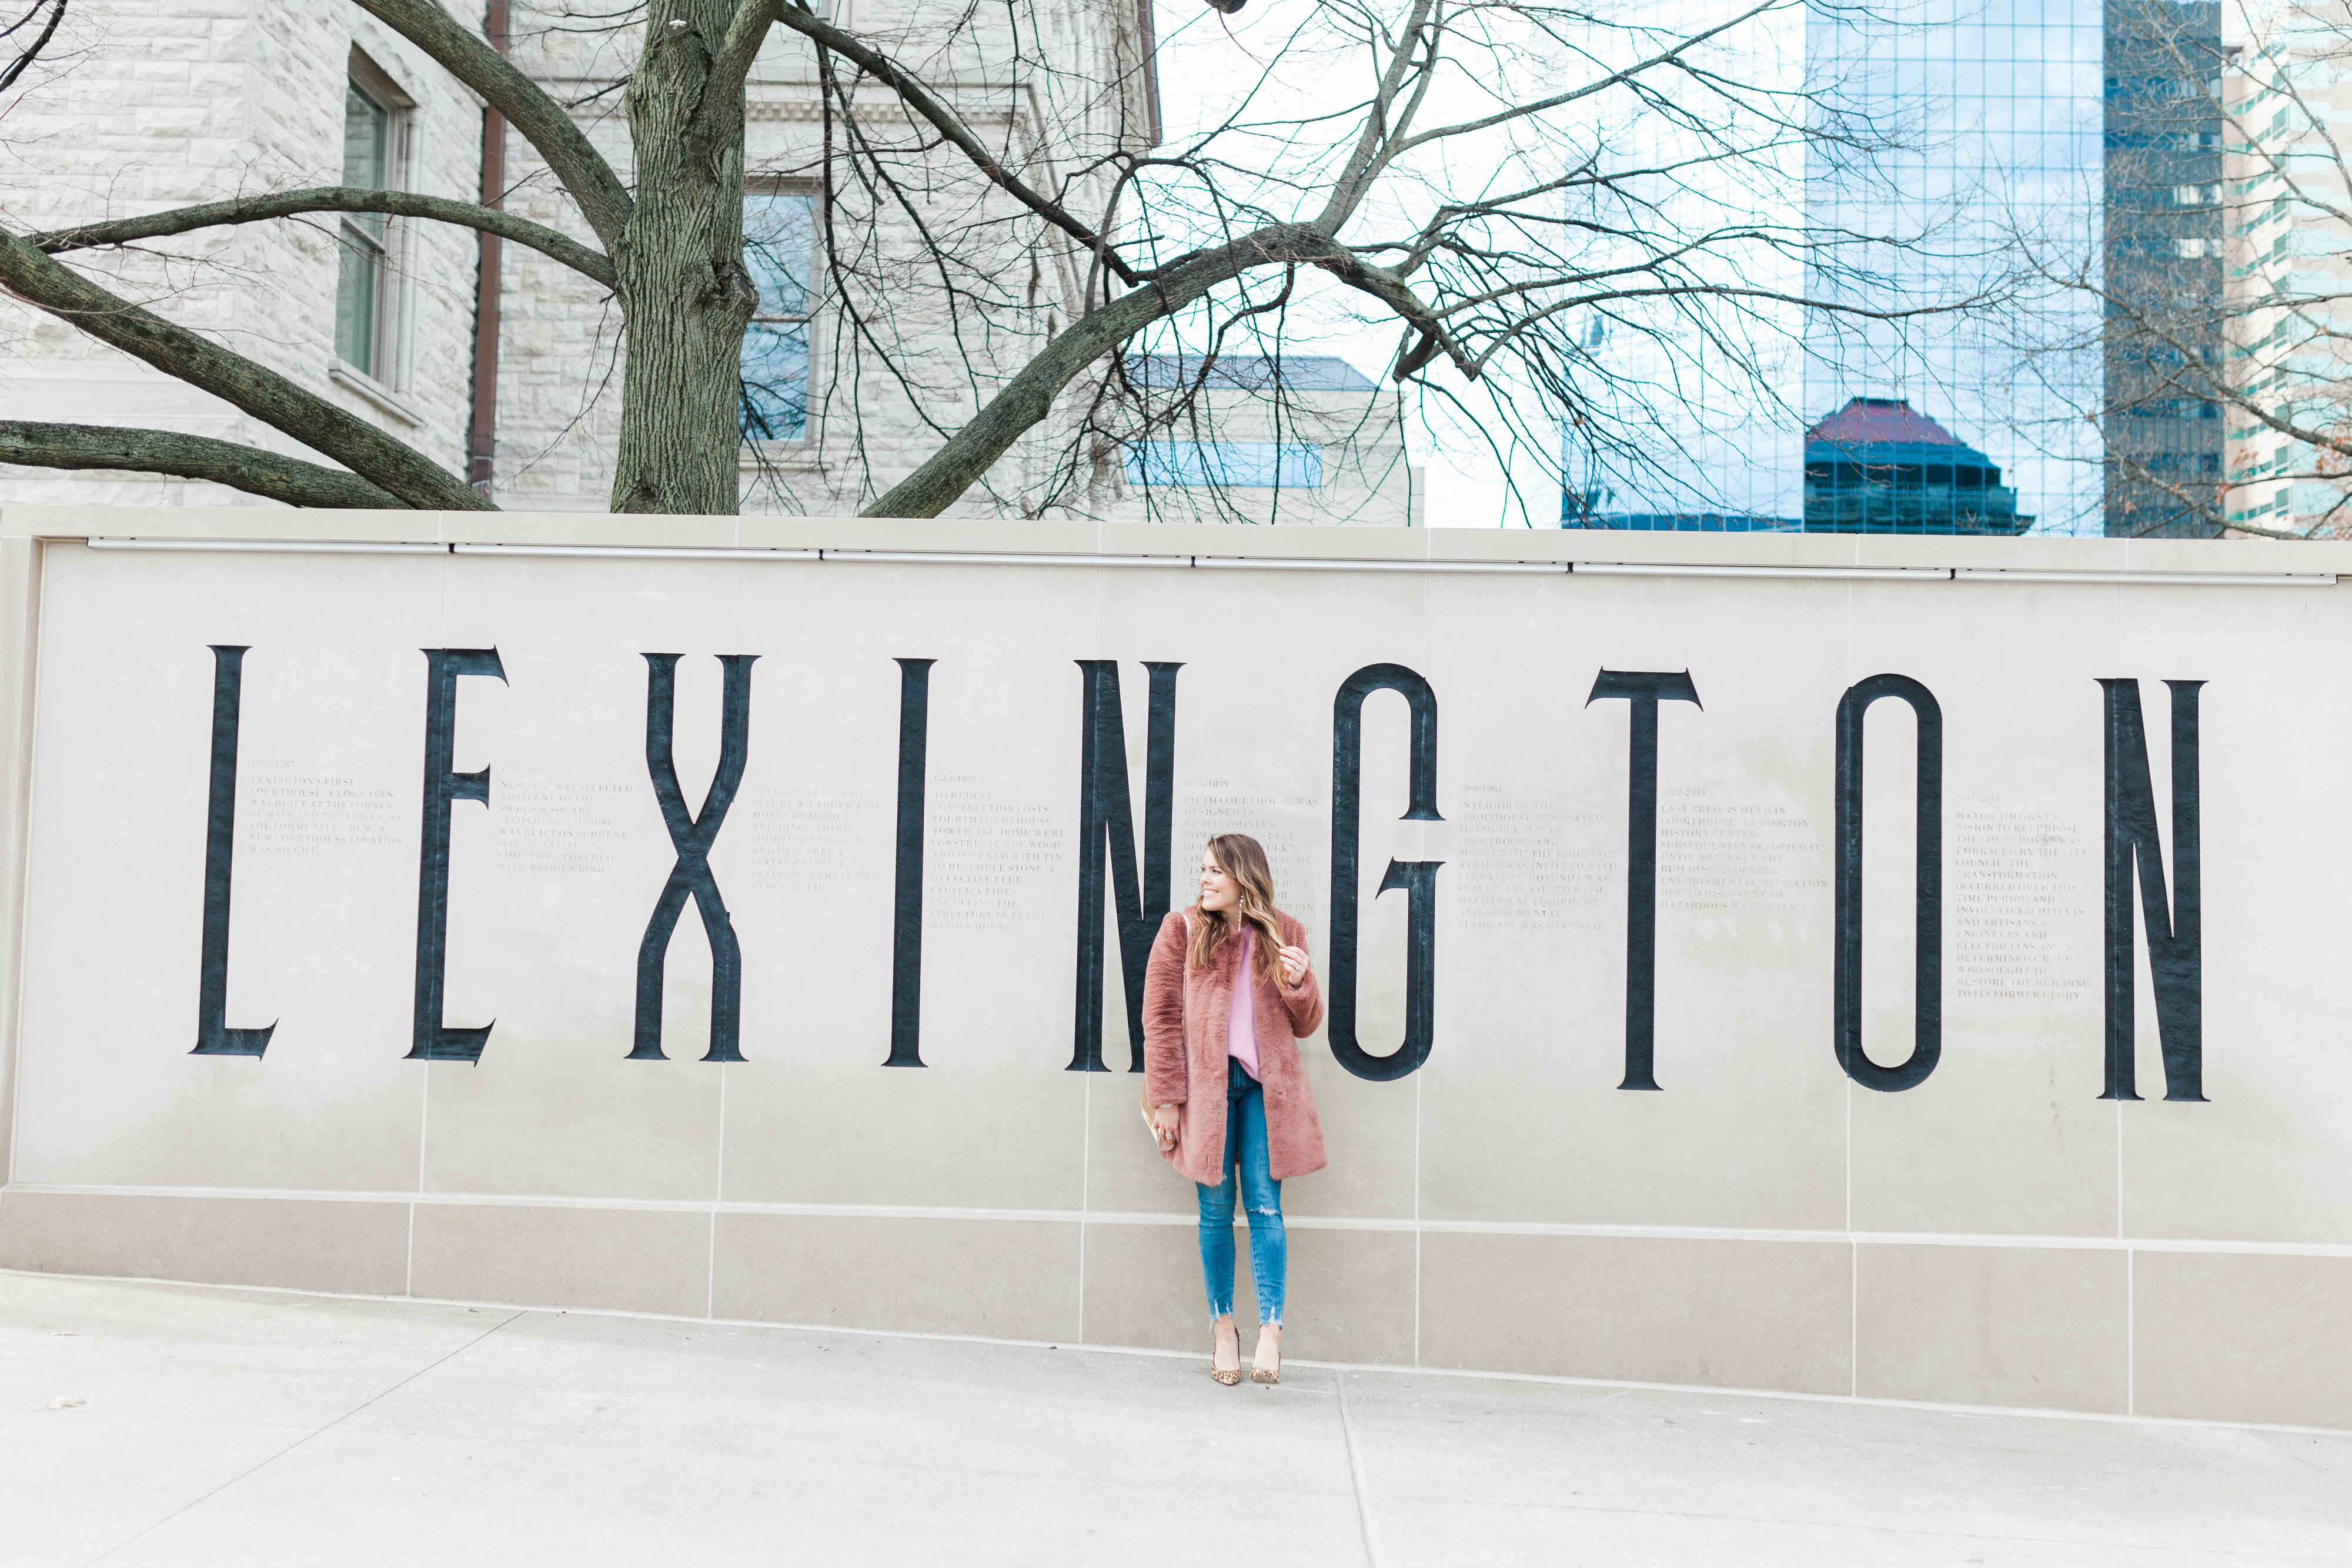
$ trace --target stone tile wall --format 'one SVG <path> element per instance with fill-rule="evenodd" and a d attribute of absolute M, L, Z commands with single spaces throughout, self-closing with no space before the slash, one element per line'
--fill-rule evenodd
<path fill-rule="evenodd" d="M 1437 694 L 1436 821 L 1405 821 L 1406 705 L 1379 693 L 1363 712 L 1360 972 L 1362 1048 L 1389 1051 L 1405 1029 L 1405 910 L 1370 875 L 1387 859 L 1440 865 L 1430 1055 L 1399 1079 L 1350 1073 L 1324 1030 L 1301 1043 L 1333 1163 L 1290 1183 L 1292 1353 L 1305 1359 L 2342 1428 L 2352 1407 L 2352 1208 L 2334 947 L 2352 895 L 2335 840 L 2259 809 L 2340 775 L 2351 546 L 1269 529 L 1238 569 L 1229 530 L 1208 527 L 399 515 L 320 516 L 317 544 L 409 535 L 404 554 L 96 548 L 154 512 L 0 508 L 0 591 L 42 609 L 0 653 L 0 706 L 19 766 L 0 794 L 25 928 L 0 932 L 10 1107 L 0 1267 L 1188 1350 L 1204 1339 L 1191 1197 L 1139 1126 L 1116 959 L 1108 967 L 1103 1073 L 1073 1072 L 1081 658 L 1120 663 L 1130 782 L 1148 767 L 1142 661 L 1181 661 L 1171 821 L 1180 856 L 1210 827 L 1260 835 L 1329 985 L 1334 690 L 1368 664 L 1407 664 Z M 1883 1093 L 1850 1079 L 1834 1051 L 1836 711 L 1845 691 L 1881 671 L 1924 682 L 1944 716 L 1941 1058 L 1915 1088 Z M 2133 1040 L 2140 1099 L 2105 1099 L 2104 678 L 2140 683 L 2153 778 L 2171 780 L 2167 681 L 2200 680 L 2202 1101 L 2165 1100 L 2154 1003 L 2141 989 Z M 631 1060 L 638 945 L 676 855 L 645 764 L 648 649 L 680 651 L 674 755 L 692 803 L 718 763 L 720 653 L 755 653 L 743 786 L 709 857 L 745 958 L 740 1062 L 706 1062 L 714 971 L 690 913 L 668 949 L 661 1060 Z M 425 659 L 434 647 L 499 648 L 507 677 L 459 682 L 453 767 L 490 769 L 489 801 L 453 809 L 445 1020 L 492 1028 L 478 1062 L 410 1061 L 415 1030 Z M 1861 1043 L 1882 1064 L 1915 1046 L 1912 721 L 1889 703 L 1865 725 Z M 1703 701 L 1660 714 L 1656 1092 L 1625 1092 L 1627 708 L 1584 699 L 1599 669 L 1688 671 Z M 194 1055 L 215 643 L 246 643 L 226 1022 L 277 1029 L 262 1058 Z M 929 657 L 921 1070 L 888 1068 L 900 674 L 900 657 Z M 285 512 L 216 512 L 175 525 L 187 538 L 284 538 Z M 774 559 L 610 553 L 686 544 Z"/>

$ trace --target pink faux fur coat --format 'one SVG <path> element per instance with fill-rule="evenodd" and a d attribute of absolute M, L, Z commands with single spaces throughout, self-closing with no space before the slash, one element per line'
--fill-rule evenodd
<path fill-rule="evenodd" d="M 1148 1103 L 1181 1103 L 1184 1108 L 1177 1145 L 1162 1157 L 1201 1186 L 1222 1185 L 1228 1104 L 1227 1030 L 1242 943 L 1228 936 L 1207 969 L 1190 967 L 1185 913 L 1166 915 L 1148 962 L 1144 1008 Z M 1272 1176 L 1278 1181 L 1320 1170 L 1328 1163 L 1318 1112 L 1296 1037 L 1313 1033 L 1324 1014 L 1318 987 L 1311 969 L 1295 991 L 1283 988 L 1277 977 L 1238 977 L 1255 988 L 1256 1039 Z M 1276 911 L 1285 946 L 1306 946 L 1306 933 L 1300 921 Z M 1205 918 L 1195 906 L 1192 919 Z"/>

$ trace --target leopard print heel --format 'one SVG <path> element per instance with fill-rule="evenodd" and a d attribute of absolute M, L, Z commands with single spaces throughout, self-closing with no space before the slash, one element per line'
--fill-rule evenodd
<path fill-rule="evenodd" d="M 1236 1340 L 1236 1366 L 1232 1369 L 1219 1368 L 1215 1364 L 1217 1350 L 1215 1340 L 1213 1333 L 1212 1361 L 1209 1372 L 1213 1380 L 1224 1386 L 1235 1386 L 1241 1381 L 1242 1372 L 1238 1364 L 1238 1343 Z"/>

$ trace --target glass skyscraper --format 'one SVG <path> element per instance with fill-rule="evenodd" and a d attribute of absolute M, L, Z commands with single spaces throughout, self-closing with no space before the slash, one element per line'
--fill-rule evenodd
<path fill-rule="evenodd" d="M 2220 330 L 2224 261 L 2221 14 L 2213 0 L 2105 0 L 2105 276 L 2107 319 L 2105 342 L 2105 532 L 2126 537 L 2216 535 L 2223 463 L 2223 412 L 2181 360 L 2191 355 L 2218 369 L 2227 350 Z"/>
<path fill-rule="evenodd" d="M 2099 303 L 2081 284 L 2095 281 L 2099 261 L 2103 28 L 2096 0 L 1922 0 L 1897 11 L 1815 12 L 1809 25 L 1809 75 L 1832 106 L 1875 132 L 1877 147 L 1817 141 L 1807 163 L 1806 217 L 1824 257 L 1809 280 L 1813 295 L 1864 312 L 1969 307 L 1895 319 L 1817 315 L 1807 321 L 1805 406 L 1818 419 L 1856 398 L 1899 399 L 1999 465 L 2016 494 L 2015 511 L 2037 517 L 2044 532 L 2097 531 L 2102 483 L 2095 412 L 2099 404 Z"/>
<path fill-rule="evenodd" d="M 2029 518 L 2045 533 L 2201 531 L 2181 486 L 2219 484 L 2221 423 L 2215 409 L 2183 399 L 2135 333 L 2118 329 L 2133 300 L 2220 288 L 2220 120 L 2203 78 L 2220 76 L 2212 0 L 1914 0 L 1863 13 L 1822 8 L 1806 14 L 1806 83 L 1824 108 L 1802 172 L 1802 220 L 1812 251 L 1802 281 L 1805 296 L 1843 309 L 1808 313 L 1781 372 L 1775 409 L 1689 408 L 1690 431 L 1667 441 L 1684 455 L 1682 471 L 1643 477 L 1578 474 L 1573 450 L 1562 521 L 1569 526 L 1824 528 L 1824 517 L 1878 516 L 1881 508 L 1827 503 L 1806 449 L 1807 434 L 1859 400 L 1903 403 L 2004 476 L 2003 517 Z M 1896 508 L 1933 532 L 1936 507 Z"/>

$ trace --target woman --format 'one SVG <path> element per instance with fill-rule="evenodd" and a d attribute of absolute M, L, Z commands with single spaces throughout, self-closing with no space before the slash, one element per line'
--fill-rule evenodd
<path fill-rule="evenodd" d="M 1229 833 L 1210 840 L 1202 862 L 1199 904 L 1165 918 L 1150 958 L 1145 990 L 1146 1100 L 1162 1155 L 1196 1184 L 1201 1254 L 1213 1325 L 1212 1377 L 1228 1387 L 1240 1381 L 1239 1349 L 1232 1309 L 1235 1257 L 1232 1226 L 1236 1186 L 1246 1207 L 1261 1328 L 1251 1372 L 1253 1383 L 1278 1384 L 1286 1270 L 1286 1246 L 1280 1204 L 1280 1182 L 1323 1168 L 1327 1162 L 1318 1116 L 1297 1040 L 1318 1028 L 1323 1010 L 1300 923 L 1275 907 L 1271 873 L 1264 850 L 1253 837 Z"/>

